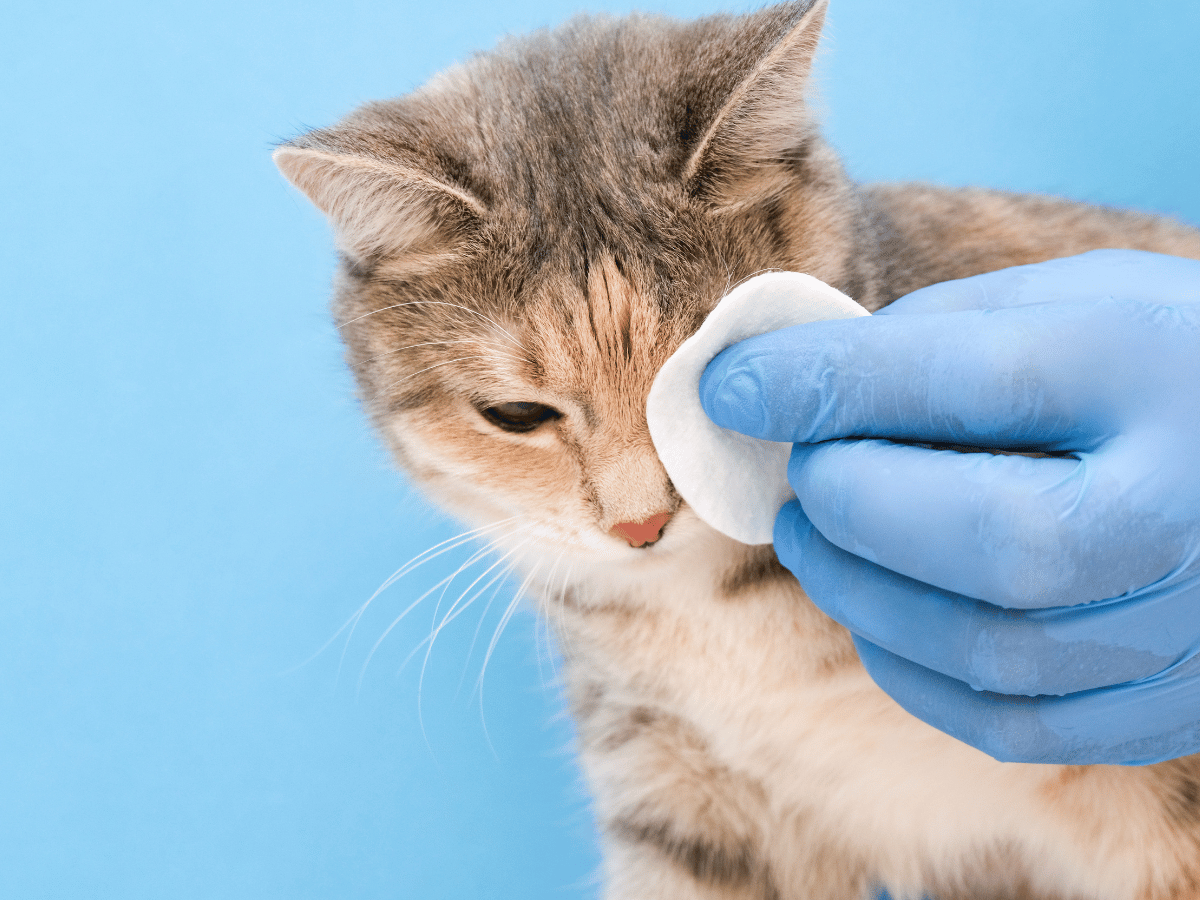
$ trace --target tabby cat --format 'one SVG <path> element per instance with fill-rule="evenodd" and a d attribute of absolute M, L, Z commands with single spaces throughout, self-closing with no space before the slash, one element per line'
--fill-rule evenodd
<path fill-rule="evenodd" d="M 817 610 L 767 546 L 741 545 L 704 525 L 675 492 L 646 432 L 646 395 L 658 369 L 732 285 L 769 268 L 810 273 L 874 310 L 926 284 L 1105 247 L 1135 248 L 1200 258 L 1200 233 L 1171 221 L 1048 198 L 907 184 L 863 187 L 849 181 L 804 105 L 805 88 L 825 13 L 825 0 L 797 0 L 743 16 L 718 15 L 688 22 L 653 16 L 576 18 L 560 28 L 501 43 L 400 99 L 368 104 L 335 126 L 306 134 L 276 150 L 276 164 L 332 221 L 341 256 L 334 308 L 365 405 L 405 472 L 435 500 L 473 526 L 492 525 L 495 545 L 513 555 L 560 640 L 582 762 L 603 836 L 605 896 L 617 900 L 849 900 L 887 889 L 895 898 L 1200 898 L 1200 756 L 1141 768 L 1001 764 L 905 714 L 865 676 L 846 631 Z"/>

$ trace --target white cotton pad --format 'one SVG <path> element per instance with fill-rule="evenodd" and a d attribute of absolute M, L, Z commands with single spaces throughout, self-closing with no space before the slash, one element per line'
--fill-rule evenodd
<path fill-rule="evenodd" d="M 795 496 L 785 476 L 792 444 L 755 439 L 717 426 L 706 416 L 699 399 L 699 380 L 708 363 L 724 349 L 740 341 L 759 334 L 809 322 L 869 315 L 868 311 L 841 292 L 810 275 L 777 271 L 752 278 L 723 297 L 696 333 L 681 345 L 658 372 L 647 400 L 647 416 L 652 441 L 678 492 L 706 523 L 746 545 L 771 543 L 774 519 L 784 504 Z"/>

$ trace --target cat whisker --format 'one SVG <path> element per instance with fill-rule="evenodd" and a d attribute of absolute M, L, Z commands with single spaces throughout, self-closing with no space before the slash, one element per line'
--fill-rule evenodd
<path fill-rule="evenodd" d="M 484 706 L 484 681 L 488 664 L 492 654 L 507 624 L 517 609 L 531 581 L 535 576 L 540 566 L 539 562 L 529 573 L 519 587 L 499 623 L 487 650 L 477 683 L 477 688 L 479 697 L 481 721 L 485 737 L 493 755 L 497 755 L 486 725 L 486 718 Z"/>
<path fill-rule="evenodd" d="M 486 545 L 462 566 L 455 575 L 459 574 L 475 562 L 491 553 L 497 549 L 495 541 Z M 437 623 L 442 603 L 449 588 L 449 584 L 447 584 L 438 599 L 433 612 L 432 623 Z M 529 522 L 515 528 L 502 537 L 510 537 L 530 530 L 534 527 L 534 523 Z M 502 561 L 512 555 L 511 549 L 495 563 L 482 573 L 467 589 L 468 591 L 484 576 Z M 528 543 L 527 539 L 518 544 L 518 548 Z M 451 607 L 451 612 L 459 601 L 455 600 Z M 439 627 L 434 625 L 434 635 Z"/>
<path fill-rule="evenodd" d="M 501 619 L 487 649 L 476 687 L 480 695 L 481 707 L 482 709 L 482 688 L 487 666 L 505 627 L 515 612 L 530 582 L 540 567 L 540 563 L 529 574 L 521 584 Z"/>
<path fill-rule="evenodd" d="M 440 622 L 435 626 L 428 639 L 431 649 L 432 643 L 443 628 L 463 610 L 456 611 L 465 596 L 490 572 L 530 542 L 533 538 L 527 538 L 503 555 L 479 575 L 457 598 Z M 490 580 L 479 590 L 480 595 L 489 587 L 508 572 L 516 562 L 504 569 Z M 435 622 L 437 617 L 435 610 Z M 438 605 L 440 609 L 440 599 Z"/>
<path fill-rule="evenodd" d="M 442 554 L 459 546 L 490 530 L 520 517 L 514 516 L 506 519 L 460 533 L 431 547 L 409 560 L 384 581 L 366 601 L 311 655 L 299 663 L 280 672 L 279 675 L 290 674 L 310 664 L 329 648 L 346 629 L 351 629 L 345 641 L 348 645 L 359 620 L 373 601 L 384 591 L 407 573 Z M 338 670 L 340 677 L 341 665 L 340 659 Z M 344 646 L 342 656 L 344 658 L 346 648 Z"/>
<path fill-rule="evenodd" d="M 463 677 L 465 678 L 466 670 L 470 660 L 473 656 L 475 647 L 481 630 L 487 615 L 504 582 L 501 582 L 492 593 L 478 622 L 476 627 L 464 662 Z M 566 551 L 561 551 L 556 558 L 555 562 L 547 579 L 548 584 L 562 559 L 565 555 Z M 506 573 L 511 571 L 519 561 L 513 561 L 515 562 L 506 569 Z M 457 691 L 461 691 L 462 683 L 462 678 L 460 680 Z M 546 617 L 542 616 L 538 621 L 544 621 Z M 547 639 L 549 639 L 548 624 L 547 622 Z"/>
<path fill-rule="evenodd" d="M 544 655 L 548 653 L 550 637 L 548 629 L 548 623 L 545 616 L 541 614 L 543 610 L 539 609 L 539 614 L 536 618 L 534 630 L 535 654 L 537 660 L 539 680 L 544 690 L 547 685 L 544 667 Z M 557 566 L 562 557 L 562 552 L 556 558 L 547 575 L 547 581 L 553 578 Z"/>
<path fill-rule="evenodd" d="M 568 568 L 563 580 L 558 596 L 558 604 L 561 610 L 565 611 L 567 607 L 567 594 L 571 577 L 573 574 L 574 566 L 573 562 Z M 564 646 L 564 652 L 570 652 L 570 634 L 568 629 L 562 629 L 561 639 Z"/>
<path fill-rule="evenodd" d="M 520 560 L 514 560 L 494 575 L 471 597 L 459 606 L 463 599 L 479 580 L 478 578 L 462 593 L 437 627 L 412 650 L 401 665 L 400 672 L 423 646 L 427 649 L 426 656 L 422 666 L 422 678 L 431 653 L 433 644 L 441 630 L 463 612 L 494 584 L 493 598 L 503 586 L 503 579 L 512 572 Z M 501 562 L 503 557 L 481 575 L 480 578 Z"/>
<path fill-rule="evenodd" d="M 535 630 L 535 635 L 545 634 L 545 652 L 549 660 L 553 679 L 556 683 L 559 677 L 554 659 L 553 637 L 550 632 L 550 619 L 543 609 L 543 614 L 538 617 L 538 630 Z M 565 556 L 566 550 L 559 552 L 547 575 L 545 582 L 548 589 L 554 578 L 560 564 Z M 547 685 L 542 668 L 542 655 L 539 647 L 538 659 L 539 669 L 539 675 L 544 689 Z M 542 598 L 544 604 L 550 595 L 548 590 L 546 597 Z"/>
<path fill-rule="evenodd" d="M 356 692 L 361 690 L 362 683 L 371 660 L 378 649 L 389 634 L 414 609 L 429 596 L 441 588 L 443 597 L 449 586 L 458 575 L 492 551 L 493 547 L 489 545 L 477 551 L 455 571 L 438 582 L 418 597 L 396 617 L 380 636 L 373 645 L 366 658 L 360 671 L 356 687 Z"/>
<path fill-rule="evenodd" d="M 421 640 L 408 654 L 397 669 L 397 675 L 406 667 L 422 648 L 432 649 L 432 643 L 441 629 L 477 600 L 490 587 L 495 584 L 495 595 L 503 585 L 503 578 L 509 574 L 519 561 L 514 561 L 504 568 L 490 579 L 481 587 L 477 593 L 468 600 L 459 609 L 459 604 L 479 579 L 472 583 L 457 599 L 440 623 L 433 628 L 430 634 Z M 487 569 L 480 578 L 504 560 L 500 559 Z M 424 672 L 424 666 L 428 661 L 428 655 L 422 668 L 422 677 Z"/>
<path fill-rule="evenodd" d="M 520 518 L 519 516 L 513 516 L 487 525 L 468 530 L 438 543 L 413 557 L 389 576 L 359 608 L 318 651 L 301 665 L 309 663 L 327 649 L 339 635 L 349 627 L 349 631 L 340 656 L 335 683 L 340 680 L 344 659 L 354 633 L 360 620 L 374 600 L 401 578 L 428 562 L 446 553 Z"/>
<path fill-rule="evenodd" d="M 504 581 L 500 580 L 496 584 L 480 616 L 472 636 L 472 639 L 464 659 L 463 667 L 456 690 L 456 698 L 461 694 L 462 686 L 481 631 L 482 627 L 493 604 L 500 591 L 504 586 Z M 515 560 L 510 566 L 505 569 L 505 575 L 511 572 L 517 563 Z"/>
<path fill-rule="evenodd" d="M 438 625 L 422 643 L 427 646 L 418 681 L 417 702 L 418 718 L 423 734 L 424 730 L 422 702 L 423 686 L 428 664 L 437 636 L 444 628 L 467 608 L 495 582 L 504 578 L 520 561 L 519 557 L 498 573 L 465 604 L 462 601 L 473 588 L 490 572 L 528 544 L 533 538 L 526 538 L 498 559 L 474 580 L 459 596 Z"/>
<path fill-rule="evenodd" d="M 378 648 L 390 633 L 408 614 L 437 589 L 450 584 L 461 569 L 444 578 L 418 597 L 393 620 L 372 646 L 360 671 L 356 686 L 356 693 L 361 690 L 361 685 L 370 662 Z M 474 556 L 471 561 L 477 560 L 479 556 Z"/>
<path fill-rule="evenodd" d="M 560 607 L 565 609 L 566 605 L 566 597 L 574 570 L 574 565 L 572 562 L 567 568 L 560 590 L 558 600 Z M 570 638 L 565 628 L 558 638 L 564 644 L 566 650 L 570 650 Z"/>

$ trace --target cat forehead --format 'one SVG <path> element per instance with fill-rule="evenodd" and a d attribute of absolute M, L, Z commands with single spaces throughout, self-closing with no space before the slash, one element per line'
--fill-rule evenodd
<path fill-rule="evenodd" d="M 586 412 L 605 420 L 641 421 L 645 400 L 656 373 L 692 329 L 687 316 L 668 309 L 629 279 L 612 258 L 600 258 L 591 265 L 583 286 L 568 281 L 558 291 L 546 290 L 529 303 L 514 330 L 535 365 L 533 370 L 520 373 L 550 394 L 570 397 Z"/>
<path fill-rule="evenodd" d="M 549 396 L 569 397 L 596 410 L 622 399 L 644 398 L 658 369 L 703 318 L 702 304 L 689 292 L 667 302 L 653 283 L 623 270 L 613 257 L 604 255 L 592 259 L 582 280 L 569 272 L 543 273 L 534 284 L 526 283 L 523 296 L 503 296 L 493 280 L 464 280 L 438 291 L 421 290 L 374 292 L 342 307 L 348 314 L 343 331 L 363 361 L 376 360 L 391 364 L 381 377 L 411 388 L 432 380 L 463 393 L 510 399 L 533 387 Z"/>
<path fill-rule="evenodd" d="M 687 21 L 642 13 L 624 17 L 581 15 L 555 28 L 508 38 L 496 46 L 442 72 L 410 95 L 365 107 L 344 124 L 363 127 L 366 138 L 417 146 L 452 177 L 470 180 L 468 187 L 483 196 L 491 188 L 522 187 L 521 204 L 540 194 L 559 194 L 561 203 L 578 196 L 584 209 L 594 207 L 586 186 L 602 184 L 616 193 L 631 180 L 644 189 L 656 181 L 676 189 L 690 152 L 724 104 L 757 68 L 764 53 L 811 3 L 791 3 L 767 8 L 746 16 L 718 15 Z"/>
<path fill-rule="evenodd" d="M 754 20 L 731 18 L 689 21 L 637 14 L 623 18 L 581 15 L 551 30 L 507 38 L 491 51 L 483 52 L 435 76 L 410 97 L 422 106 L 429 104 L 453 117 L 470 116 L 481 140 L 491 143 L 533 132 L 572 141 L 569 149 L 599 143 L 588 138 L 617 131 L 634 132 L 656 129 L 687 106 L 698 116 L 714 112 L 747 72 L 729 43 Z M 559 159 L 567 166 L 578 164 L 575 156 Z"/>
<path fill-rule="evenodd" d="M 284 174 L 331 218 L 344 256 L 366 271 L 382 264 L 432 268 L 459 253 L 478 257 L 481 252 L 522 276 L 555 257 L 579 271 L 601 247 L 617 257 L 650 259 L 663 283 L 679 278 L 681 261 L 729 257 L 712 244 L 717 212 L 773 216 L 783 195 L 832 183 L 814 154 L 815 138 L 801 99 L 824 5 L 807 0 L 740 17 L 718 16 L 691 22 L 644 16 L 579 19 L 555 30 L 512 40 L 448 71 L 406 97 L 366 105 L 331 129 L 319 129 L 278 148 L 274 156 Z"/>
<path fill-rule="evenodd" d="M 626 270 L 614 256 L 604 253 L 586 260 L 582 272 L 565 268 L 543 273 L 536 286 L 510 304 L 497 304 L 488 315 L 492 325 L 498 323 L 523 346 L 542 376 L 562 381 L 610 378 L 618 374 L 625 379 L 656 371 L 669 354 L 701 321 L 700 303 L 689 293 L 671 290 L 679 285 L 664 284 L 651 273 Z M 492 331 L 482 318 L 475 323 L 475 331 Z"/>

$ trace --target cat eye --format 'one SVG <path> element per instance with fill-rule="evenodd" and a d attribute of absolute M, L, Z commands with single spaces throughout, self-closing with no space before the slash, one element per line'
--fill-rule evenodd
<path fill-rule="evenodd" d="M 480 410 L 483 417 L 504 430 L 517 433 L 524 433 L 532 431 L 544 423 L 561 417 L 561 413 L 554 409 L 543 404 L 527 402 L 506 402 Z"/>

